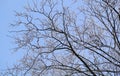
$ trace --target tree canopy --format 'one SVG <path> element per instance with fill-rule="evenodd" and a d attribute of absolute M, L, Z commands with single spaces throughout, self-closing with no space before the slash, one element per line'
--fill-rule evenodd
<path fill-rule="evenodd" d="M 11 67 L 2 74 L 5 76 L 11 75 L 14 76 L 119 76 L 120 74 L 120 0 L 68 0 L 70 1 L 64 0 L 33 0 L 33 3 L 29 3 L 25 8 L 24 12 L 16 12 L 16 15 L 18 19 L 15 23 L 12 24 L 13 28 L 14 27 L 20 28 L 14 31 L 14 36 L 15 44 L 18 46 L 14 49 L 17 51 L 22 48 L 26 53 L 22 59 L 13 67 Z"/>

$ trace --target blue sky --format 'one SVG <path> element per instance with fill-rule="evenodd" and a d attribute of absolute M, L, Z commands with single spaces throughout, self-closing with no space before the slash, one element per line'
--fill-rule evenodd
<path fill-rule="evenodd" d="M 6 66 L 10 66 L 15 63 L 16 63 L 19 58 L 20 58 L 22 53 L 21 52 L 13 53 L 12 48 L 13 48 L 15 44 L 13 43 L 13 39 L 7 36 L 7 35 L 11 35 L 10 34 L 8 31 L 12 30 L 10 27 L 10 23 L 13 23 L 15 20 L 15 11 L 14 13 L 15 9 L 17 11 L 23 11 L 24 6 L 27 4 L 28 0 L 0 0 L 0 25 L 1 23 L 0 30 L 0 70 L 2 70 L 6 68 Z"/>

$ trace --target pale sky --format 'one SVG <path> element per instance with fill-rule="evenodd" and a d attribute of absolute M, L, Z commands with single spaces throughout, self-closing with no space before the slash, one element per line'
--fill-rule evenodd
<path fill-rule="evenodd" d="M 7 31 L 9 31 L 13 29 L 10 27 L 10 23 L 13 23 L 15 20 L 15 12 L 14 12 L 15 10 L 21 12 L 19 11 L 23 11 L 25 5 L 27 4 L 28 0 L 0 0 L 0 25 L 1 23 L 0 32 L 0 70 L 2 70 L 6 68 L 7 66 L 11 66 L 11 65 L 16 63 L 17 61 L 21 56 L 21 52 L 13 53 L 12 48 L 16 45 L 13 43 L 13 39 L 7 36 L 11 34 Z"/>

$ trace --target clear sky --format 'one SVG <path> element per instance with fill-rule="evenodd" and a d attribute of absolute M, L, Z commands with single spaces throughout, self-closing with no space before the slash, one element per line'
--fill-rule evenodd
<path fill-rule="evenodd" d="M 11 66 L 12 64 L 17 62 L 17 61 L 21 56 L 21 52 L 13 53 L 12 49 L 14 46 L 13 39 L 12 39 L 6 35 L 10 35 L 11 34 L 7 31 L 12 30 L 10 27 L 10 23 L 13 23 L 15 19 L 15 11 L 14 13 L 15 9 L 17 11 L 22 11 L 25 5 L 27 4 L 28 0 L 0 0 L 0 70 L 5 69 L 7 65 L 8 66 Z"/>

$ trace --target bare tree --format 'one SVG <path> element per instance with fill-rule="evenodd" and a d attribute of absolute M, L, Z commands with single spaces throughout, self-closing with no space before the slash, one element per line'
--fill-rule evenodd
<path fill-rule="evenodd" d="M 119 11 L 120 5 L 120 0 L 77 0 L 73 1 L 71 0 L 67 1 L 63 0 L 41 0 L 37 1 L 33 1 L 33 4 L 29 4 L 25 8 L 25 12 L 20 13 L 16 12 L 16 17 L 17 15 L 18 19 L 15 24 L 12 25 L 15 27 L 19 27 L 20 29 L 15 31 L 15 37 L 14 35 L 15 41 L 18 47 L 14 50 L 24 49 L 26 52 L 25 56 L 21 59 L 19 63 L 12 68 L 8 69 L 8 70 L 9 71 L 5 72 L 4 76 L 8 75 L 17 76 L 119 76 L 120 74 L 120 15 Z"/>

